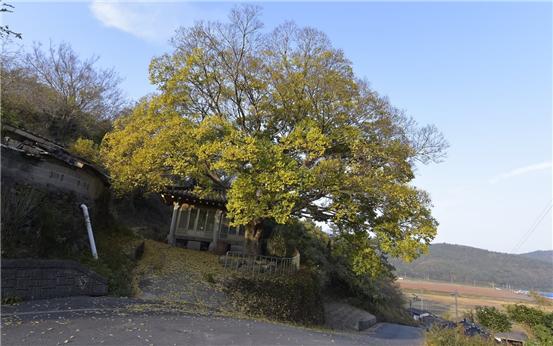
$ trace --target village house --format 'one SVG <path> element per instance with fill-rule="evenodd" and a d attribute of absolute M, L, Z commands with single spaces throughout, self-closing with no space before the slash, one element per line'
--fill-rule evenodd
<path fill-rule="evenodd" d="M 10 182 L 29 185 L 46 190 L 74 193 L 85 201 L 92 202 L 100 197 L 109 186 L 109 178 L 101 169 L 86 160 L 71 153 L 59 144 L 23 129 L 5 124 L 2 127 L 1 154 L 1 174 L 3 183 Z"/>

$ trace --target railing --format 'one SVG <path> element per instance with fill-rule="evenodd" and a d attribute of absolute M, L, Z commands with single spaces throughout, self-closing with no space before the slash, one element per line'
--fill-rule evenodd
<path fill-rule="evenodd" d="M 272 274 L 279 275 L 292 273 L 299 270 L 300 262 L 300 255 L 297 251 L 295 256 L 288 258 L 283 258 L 279 257 L 246 255 L 241 252 L 233 251 L 228 251 L 224 257 L 223 266 L 226 268 L 238 270 L 250 273 L 254 275 L 261 274 Z"/>

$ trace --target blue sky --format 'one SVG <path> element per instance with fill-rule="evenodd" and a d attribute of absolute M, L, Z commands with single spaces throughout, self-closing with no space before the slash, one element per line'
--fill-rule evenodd
<path fill-rule="evenodd" d="M 552 3 L 439 2 L 419 3 L 406 2 L 390 3 L 363 2 L 347 3 L 262 2 L 264 20 L 267 31 L 286 20 L 292 20 L 302 26 L 312 26 L 326 32 L 335 46 L 342 49 L 352 62 L 357 75 L 368 79 L 375 90 L 389 97 L 394 105 L 404 110 L 421 124 L 434 123 L 441 129 L 451 145 L 446 162 L 419 167 L 416 185 L 430 192 L 435 206 L 433 211 L 440 224 L 437 241 L 468 245 L 504 252 L 521 252 L 553 248 L 551 211 L 520 247 L 516 246 L 552 200 Z M 118 3 L 112 2 L 32 3 L 18 2 L 15 13 L 3 16 L 3 23 L 23 33 L 22 45 L 29 46 L 33 41 L 42 43 L 66 41 L 82 56 L 99 55 L 101 66 L 115 68 L 124 79 L 122 86 L 129 98 L 136 99 L 155 89 L 148 83 L 147 68 L 152 57 L 170 51 L 168 40 L 177 26 L 187 26 L 200 19 L 225 20 L 232 3 L 199 3 L 165 2 Z"/>

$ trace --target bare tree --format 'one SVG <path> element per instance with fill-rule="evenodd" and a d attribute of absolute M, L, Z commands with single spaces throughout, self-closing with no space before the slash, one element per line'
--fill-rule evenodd
<path fill-rule="evenodd" d="M 62 43 L 56 46 L 51 43 L 47 50 L 43 51 L 41 45 L 35 44 L 31 52 L 25 56 L 25 64 L 37 78 L 39 82 L 47 85 L 58 93 L 60 108 L 57 116 L 63 119 L 77 117 L 84 112 L 98 119 L 114 119 L 124 106 L 124 101 L 119 86 L 121 79 L 113 69 L 101 69 L 94 67 L 99 58 L 95 56 L 85 60 L 81 60 L 68 43 Z"/>
<path fill-rule="evenodd" d="M 46 50 L 39 44 L 35 44 L 29 53 L 19 53 L 16 62 L 3 64 L 2 99 L 3 116 L 11 120 L 16 119 L 24 126 L 34 131 L 34 123 L 44 122 L 38 132 L 48 132 L 53 139 L 63 142 L 70 142 L 79 137 L 93 138 L 97 141 L 110 129 L 111 121 L 120 114 L 126 105 L 120 86 L 121 79 L 113 69 L 102 69 L 97 66 L 98 56 L 82 60 L 68 43 L 56 45 L 51 43 Z"/>
<path fill-rule="evenodd" d="M 16 37 L 16 38 L 20 39 L 22 38 L 22 34 L 14 31 L 10 29 L 11 28 L 7 25 L 1 25 L 0 28 L 0 39 L 5 40 L 12 36 Z M 14 6 L 10 4 L 5 2 L 1 2 L 0 5 L 0 13 L 11 13 L 13 12 Z"/>

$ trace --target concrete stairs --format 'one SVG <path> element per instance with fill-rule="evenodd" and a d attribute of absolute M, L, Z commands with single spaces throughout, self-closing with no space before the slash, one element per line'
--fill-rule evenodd
<path fill-rule="evenodd" d="M 362 331 L 376 324 L 376 317 L 368 312 L 344 303 L 334 302 L 328 302 L 324 304 L 325 316 L 325 325 L 331 329 L 351 331 Z"/>

